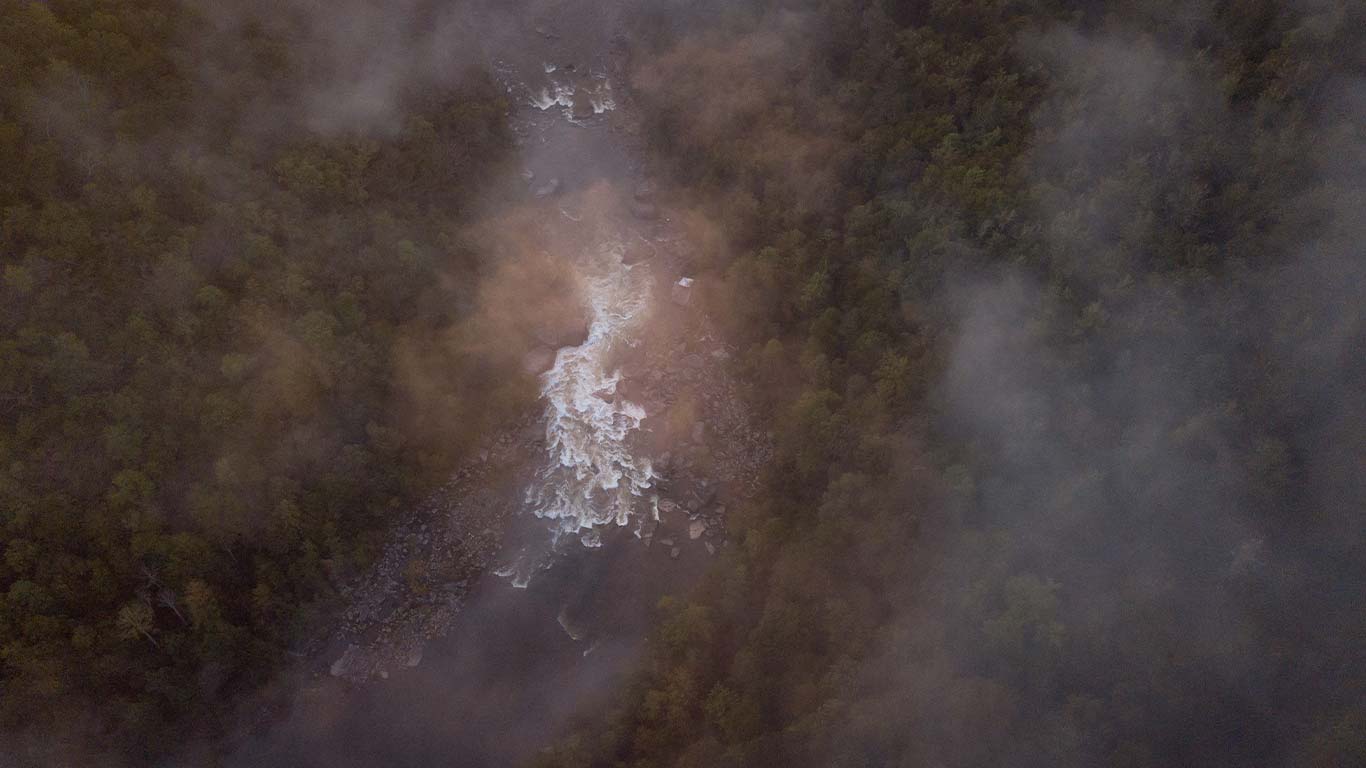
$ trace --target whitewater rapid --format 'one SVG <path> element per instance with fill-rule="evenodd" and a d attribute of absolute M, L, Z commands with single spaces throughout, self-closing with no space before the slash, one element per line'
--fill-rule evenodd
<path fill-rule="evenodd" d="M 553 366 L 541 378 L 541 394 L 546 406 L 546 457 L 526 491 L 526 502 L 531 513 L 548 523 L 549 539 L 545 549 L 524 551 L 516 562 L 499 572 L 524 587 L 536 571 L 549 565 L 548 557 L 566 542 L 575 540 L 587 547 L 599 547 L 605 526 L 625 526 L 633 519 L 658 518 L 657 499 L 652 491 L 657 477 L 649 459 L 634 454 L 629 440 L 647 415 L 644 408 L 617 393 L 622 376 L 613 361 L 618 351 L 638 344 L 636 333 L 649 311 L 650 283 L 647 264 L 624 265 L 624 246 L 608 242 L 589 255 L 582 268 L 583 287 L 590 320 L 588 336 L 580 346 L 559 349 Z"/>
<path fill-rule="evenodd" d="M 547 532 L 528 543 L 496 574 L 510 578 L 515 586 L 526 587 L 535 573 L 551 564 L 555 554 L 572 541 L 587 547 L 601 546 L 604 529 L 658 516 L 657 501 L 652 491 L 657 477 L 648 458 L 633 455 L 630 438 L 646 416 L 644 407 L 621 396 L 617 390 L 622 377 L 614 362 L 619 352 L 637 343 L 637 330 L 649 312 L 650 282 L 648 264 L 624 264 L 625 247 L 609 233 L 594 246 L 572 256 L 589 318 L 588 336 L 581 345 L 559 349 L 552 366 L 541 378 L 541 394 L 545 407 L 545 458 L 525 489 L 526 510 L 546 524 Z M 520 93 L 542 132 L 538 147 L 543 154 L 551 155 L 546 143 L 559 138 L 538 115 L 563 120 L 578 130 L 596 130 L 604 116 L 617 108 L 612 83 L 604 67 L 562 65 L 545 61 L 523 82 L 516 67 L 499 62 L 495 67 L 510 94 Z M 561 207 L 560 214 L 580 230 L 582 218 Z"/>
<path fill-rule="evenodd" d="M 530 105 L 544 112 L 557 106 L 562 109 L 565 119 L 574 124 L 581 124 L 575 113 L 576 98 L 586 98 L 593 115 L 598 116 L 617 109 L 611 82 L 605 72 L 590 72 L 586 80 L 581 81 L 573 77 L 560 77 L 559 68 L 553 64 L 547 63 L 542 66 L 548 84 L 532 91 L 529 97 Z"/>

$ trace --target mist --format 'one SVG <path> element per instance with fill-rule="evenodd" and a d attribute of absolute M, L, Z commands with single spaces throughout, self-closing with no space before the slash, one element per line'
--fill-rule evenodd
<path fill-rule="evenodd" d="M 1089 764 L 1134 745 L 1180 763 L 1305 765 L 1313 749 L 1294 724 L 1353 711 L 1351 637 L 1360 638 L 1361 534 L 1355 520 L 1366 499 L 1352 469 L 1362 459 L 1361 279 L 1359 202 L 1363 149 L 1353 83 L 1334 86 L 1330 107 L 1309 118 L 1332 142 L 1295 161 L 1303 192 L 1268 203 L 1316 225 L 1269 270 L 1260 261 L 1272 258 L 1250 240 L 1187 246 L 1194 260 L 1176 280 L 1145 280 L 1159 228 L 1171 221 L 1198 230 L 1210 175 L 1236 178 L 1249 158 L 1237 140 L 1254 129 L 1231 109 L 1194 50 L 1130 35 L 1122 27 L 1101 32 L 1058 27 L 1022 36 L 1020 50 L 1053 72 L 1056 84 L 1034 115 L 1035 137 L 1026 161 L 1045 241 L 1038 262 L 956 279 L 946 302 L 955 322 L 943 378 L 933 385 L 943 433 L 971 450 L 946 509 L 962 515 L 963 533 L 912 550 L 919 563 L 903 588 L 904 608 L 863 682 L 881 707 L 910 707 L 912 730 L 896 741 L 918 761 L 951 765 Z M 857 730 L 835 739 L 867 739 L 865 754 L 890 749 L 883 735 Z M 1214 124 L 1235 134 L 1219 148 L 1201 142 Z M 1070 697 L 1062 711 L 1038 708 L 1061 690 Z M 1137 706 L 1133 691 L 1163 692 Z M 1245 387 L 1261 375 L 1268 390 Z"/>
<path fill-rule="evenodd" d="M 453 0 L 0 2 L 0 759 L 20 765 L 774 766 L 1347 765 L 1364 753 L 1365 447 L 1366 69 L 1359 8 L 1336 2 L 1042 2 Z"/>

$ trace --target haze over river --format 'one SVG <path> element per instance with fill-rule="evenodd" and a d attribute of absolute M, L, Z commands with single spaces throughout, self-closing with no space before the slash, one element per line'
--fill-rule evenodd
<path fill-rule="evenodd" d="M 632 191 L 645 180 L 622 123 L 628 112 L 614 35 L 613 3 L 556 3 L 521 13 L 502 6 L 488 11 L 484 56 L 509 94 L 520 153 L 520 179 L 551 232 L 563 225 L 565 252 L 554 254 L 575 266 L 590 324 L 583 344 L 561 348 L 541 378 L 544 438 L 511 483 L 484 491 L 520 508 L 503 540 L 495 570 L 475 579 L 445 635 L 420 648 L 411 667 L 356 685 L 313 672 L 306 674 L 290 711 L 239 748 L 235 764 L 279 766 L 504 766 L 522 761 L 553 738 L 570 716 L 605 696 L 629 669 L 658 598 L 692 583 L 707 561 L 701 547 L 647 547 L 658 516 L 660 471 L 634 440 L 647 414 L 645 405 L 621 394 L 621 353 L 639 351 L 642 327 L 656 309 L 661 264 L 646 261 L 627 265 L 627 246 L 646 240 L 636 220 L 625 201 L 619 211 L 583 211 L 574 206 L 591 187 Z"/>

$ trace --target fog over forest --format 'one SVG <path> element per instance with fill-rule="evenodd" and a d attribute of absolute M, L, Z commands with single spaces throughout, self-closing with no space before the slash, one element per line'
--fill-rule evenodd
<path fill-rule="evenodd" d="M 1366 766 L 1366 5 L 1348 0 L 228 0 L 0 0 L 0 764 L 19 766 L 532 766 L 536 768 Z"/>

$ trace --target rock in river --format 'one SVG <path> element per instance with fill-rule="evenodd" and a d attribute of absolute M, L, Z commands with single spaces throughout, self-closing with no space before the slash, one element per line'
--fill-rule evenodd
<path fill-rule="evenodd" d="M 674 303 L 680 306 L 688 306 L 691 302 L 694 282 L 692 278 L 684 277 L 678 280 L 672 288 L 671 297 Z"/>

